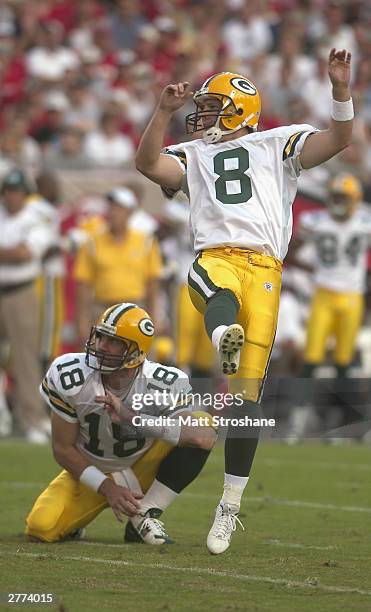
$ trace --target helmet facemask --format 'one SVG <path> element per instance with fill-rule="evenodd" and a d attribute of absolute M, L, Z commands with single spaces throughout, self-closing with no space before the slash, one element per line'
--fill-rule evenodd
<path fill-rule="evenodd" d="M 232 117 L 239 114 L 234 104 L 232 99 L 224 95 L 215 93 L 203 94 L 197 91 L 194 96 L 194 100 L 196 107 L 196 111 L 186 116 L 186 130 L 188 135 L 202 130 L 204 133 L 204 139 L 210 143 L 219 141 L 223 135 L 230 133 L 232 130 L 222 131 L 219 125 L 221 121 L 223 125 L 223 119 Z M 219 102 L 219 108 L 203 110 L 204 105 L 207 99 L 213 99 Z M 214 123 L 208 127 L 204 125 L 203 119 L 214 119 Z M 210 140 L 206 139 L 209 135 Z"/>
<path fill-rule="evenodd" d="M 123 369 L 137 368 L 142 363 L 141 354 L 137 343 L 126 338 L 122 338 L 118 336 L 101 329 L 101 326 L 97 325 L 92 327 L 89 338 L 85 346 L 86 354 L 86 364 L 90 367 L 103 373 L 111 373 Z M 114 338 L 122 345 L 122 349 L 121 353 L 117 354 L 110 353 L 97 349 L 97 341 L 103 336 Z"/>
<path fill-rule="evenodd" d="M 362 187 L 357 178 L 349 174 L 341 174 L 330 181 L 328 192 L 328 208 L 332 217 L 343 222 L 351 217 L 360 203 L 362 198 Z"/>
<path fill-rule="evenodd" d="M 341 192 L 332 192 L 329 199 L 328 206 L 331 215 L 334 219 L 339 220 L 345 220 L 349 218 L 352 214 L 355 208 L 353 198 Z"/>

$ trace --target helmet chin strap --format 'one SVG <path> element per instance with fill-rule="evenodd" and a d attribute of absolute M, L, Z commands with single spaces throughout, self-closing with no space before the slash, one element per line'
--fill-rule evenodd
<path fill-rule="evenodd" d="M 225 130 L 221 130 L 219 126 L 220 121 L 222 117 L 219 115 L 215 124 L 215 125 L 209 128 L 203 132 L 203 139 L 206 144 L 211 144 L 221 141 L 222 136 L 234 133 L 247 125 L 248 121 L 255 115 L 252 112 L 240 125 L 233 129 Z M 222 108 L 221 112 L 230 104 L 228 103 Z"/>

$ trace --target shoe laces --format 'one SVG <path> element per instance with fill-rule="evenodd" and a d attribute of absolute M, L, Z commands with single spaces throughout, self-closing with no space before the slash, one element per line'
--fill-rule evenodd
<path fill-rule="evenodd" d="M 231 510 L 224 511 L 224 508 L 222 508 L 214 531 L 215 532 L 215 536 L 223 539 L 227 537 L 231 533 L 237 530 L 237 523 L 241 527 L 244 532 L 245 529 L 237 514 L 230 511 Z"/>
<path fill-rule="evenodd" d="M 139 531 L 141 532 L 146 530 L 151 531 L 154 536 L 157 536 L 167 538 L 167 535 L 164 528 L 164 523 L 158 519 L 148 516 L 143 519 L 141 523 Z"/>

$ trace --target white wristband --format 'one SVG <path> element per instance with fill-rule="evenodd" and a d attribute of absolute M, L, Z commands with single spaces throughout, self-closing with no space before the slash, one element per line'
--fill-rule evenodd
<path fill-rule="evenodd" d="M 332 108 L 331 117 L 336 121 L 351 121 L 354 117 L 354 111 L 352 97 L 348 100 L 343 102 L 332 99 Z"/>
<path fill-rule="evenodd" d="M 103 482 L 107 477 L 106 475 L 94 466 L 90 466 L 86 467 L 83 471 L 80 476 L 80 481 L 87 486 L 97 492 L 99 488 Z"/>

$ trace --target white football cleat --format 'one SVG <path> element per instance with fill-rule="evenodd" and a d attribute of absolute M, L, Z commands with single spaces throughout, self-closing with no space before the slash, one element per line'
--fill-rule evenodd
<path fill-rule="evenodd" d="M 223 373 L 229 375 L 237 373 L 240 360 L 240 351 L 244 342 L 244 331 L 241 325 L 237 324 L 232 324 L 225 330 L 220 339 L 219 347 L 219 351 Z"/>
<path fill-rule="evenodd" d="M 147 544 L 154 545 L 171 544 L 173 542 L 167 534 L 164 527 L 164 523 L 157 518 L 163 513 L 159 508 L 151 508 L 144 514 L 139 514 L 133 517 L 128 521 L 127 528 L 125 532 L 125 542 L 143 542 Z"/>
<path fill-rule="evenodd" d="M 234 505 L 226 504 L 223 507 L 220 503 L 216 509 L 215 519 L 212 527 L 208 535 L 207 542 L 207 548 L 211 554 L 220 554 L 224 552 L 228 549 L 233 532 L 236 530 L 236 523 L 238 523 L 244 531 L 244 527 L 238 517 L 239 507 Z"/>

